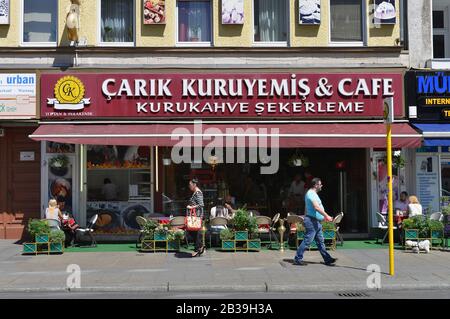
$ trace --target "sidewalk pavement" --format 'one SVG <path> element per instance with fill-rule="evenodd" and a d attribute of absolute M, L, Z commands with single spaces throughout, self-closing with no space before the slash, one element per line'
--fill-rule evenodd
<path fill-rule="evenodd" d="M 209 250 L 201 257 L 191 258 L 186 254 L 123 252 L 86 252 L 66 253 L 58 255 L 21 256 L 21 246 L 8 241 L 0 241 L 0 292 L 31 291 L 67 291 L 66 282 L 69 274 L 66 270 L 69 264 L 78 264 L 81 269 L 81 288 L 72 290 L 86 291 L 187 292 L 318 292 L 367 291 L 368 265 L 376 264 L 381 267 L 381 289 L 405 290 L 410 289 L 446 289 L 450 292 L 450 252 L 434 250 L 427 255 L 395 250 L 396 275 L 392 278 L 388 274 L 388 249 L 348 249 L 331 252 L 333 256 L 339 259 L 335 268 L 323 265 L 319 252 L 313 251 L 305 253 L 305 261 L 310 263 L 304 267 L 292 265 L 294 250 L 284 251 L 238 252 L 238 253 Z"/>

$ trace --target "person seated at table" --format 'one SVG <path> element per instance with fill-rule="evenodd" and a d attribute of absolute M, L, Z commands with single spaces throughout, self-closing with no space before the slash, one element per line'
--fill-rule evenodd
<path fill-rule="evenodd" d="M 62 218 L 62 214 L 58 206 L 57 200 L 55 199 L 50 199 L 48 206 L 48 207 L 45 212 L 45 219 L 54 220 L 61 222 Z"/>
<path fill-rule="evenodd" d="M 104 180 L 104 184 L 102 188 L 102 196 L 103 194 L 105 200 L 108 201 L 112 201 L 117 200 L 118 194 L 118 188 L 109 178 L 105 178 Z"/>
<path fill-rule="evenodd" d="M 218 198 L 215 206 L 211 208 L 210 213 L 210 219 L 217 217 L 223 217 L 227 219 L 231 219 L 231 215 L 229 211 L 225 206 L 226 205 L 223 199 L 222 198 Z"/>
<path fill-rule="evenodd" d="M 406 191 L 402 191 L 404 192 L 401 192 L 400 197 L 399 199 L 395 201 L 394 208 L 396 215 L 401 215 L 406 213 L 407 211 L 408 206 L 409 202 L 408 198 L 408 194 Z"/>
<path fill-rule="evenodd" d="M 410 196 L 409 199 L 409 203 L 407 207 L 407 212 L 408 218 L 410 218 L 416 216 L 422 215 L 422 206 L 416 196 Z"/>
<path fill-rule="evenodd" d="M 61 212 L 62 216 L 61 221 L 62 230 L 64 231 L 66 238 L 66 247 L 68 246 L 72 246 L 74 245 L 76 229 L 80 227 L 76 222 L 72 215 L 68 210 L 67 212 L 65 198 L 61 196 L 60 195 L 57 199 L 57 203 L 58 207 Z"/>
<path fill-rule="evenodd" d="M 235 199 L 231 195 L 227 195 L 225 201 L 225 205 L 224 205 L 226 209 L 228 209 L 230 217 L 231 218 L 233 218 L 236 212 L 236 209 L 234 207 L 235 203 Z"/>

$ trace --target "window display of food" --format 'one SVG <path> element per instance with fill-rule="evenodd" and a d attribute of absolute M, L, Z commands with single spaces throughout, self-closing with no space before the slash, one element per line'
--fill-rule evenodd
<path fill-rule="evenodd" d="M 143 4 L 143 10 L 144 24 L 164 24 L 165 22 L 165 0 L 144 0 Z"/>

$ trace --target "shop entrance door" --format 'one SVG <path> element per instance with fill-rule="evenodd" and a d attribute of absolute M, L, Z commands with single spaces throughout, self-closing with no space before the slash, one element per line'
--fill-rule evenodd
<path fill-rule="evenodd" d="M 17 230 L 6 231 L 6 238 L 17 239 L 22 236 L 23 226 L 29 218 L 39 218 L 40 188 L 40 153 L 39 142 L 35 142 L 28 138 L 35 128 L 21 127 L 6 127 L 4 130 L 4 136 L 0 137 L 0 213 L 6 212 L 11 214 L 15 214 L 15 218 L 18 223 L 16 226 L 12 225 Z M 22 217 L 23 221 L 21 226 Z"/>

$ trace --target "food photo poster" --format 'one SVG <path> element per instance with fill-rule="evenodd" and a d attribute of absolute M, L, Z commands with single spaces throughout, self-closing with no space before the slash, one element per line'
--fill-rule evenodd
<path fill-rule="evenodd" d="M 374 23 L 377 24 L 396 24 L 396 14 L 397 12 L 395 0 L 374 0 Z"/>
<path fill-rule="evenodd" d="M 319 25 L 321 22 L 321 0 L 299 0 L 299 20 L 300 24 L 305 25 Z"/>

